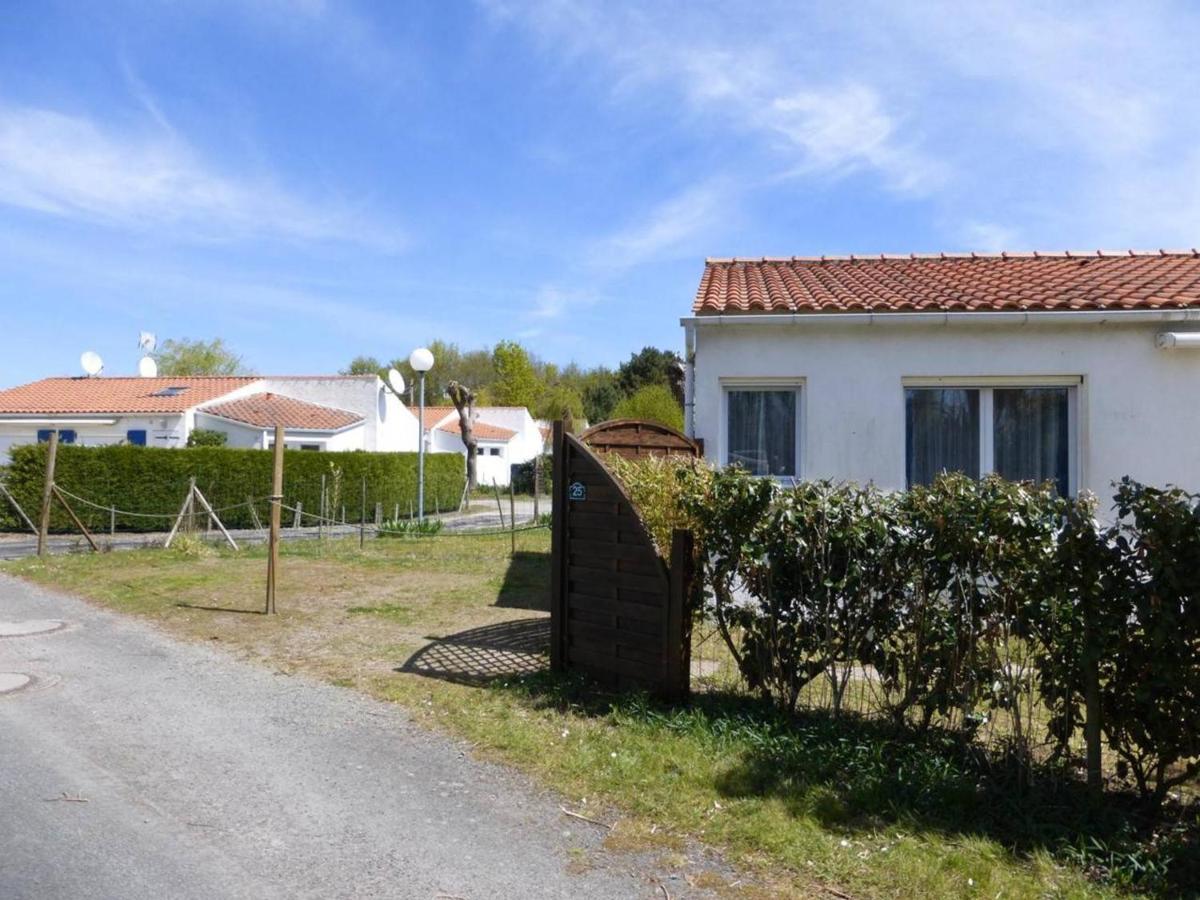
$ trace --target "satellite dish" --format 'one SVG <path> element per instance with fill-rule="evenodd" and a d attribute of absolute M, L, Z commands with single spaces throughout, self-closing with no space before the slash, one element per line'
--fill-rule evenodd
<path fill-rule="evenodd" d="M 157 341 L 154 333 L 145 331 L 141 331 L 139 335 L 138 344 L 139 348 L 147 353 L 151 353 L 155 350 Z"/>
<path fill-rule="evenodd" d="M 138 367 L 138 373 L 140 377 L 147 378 L 152 378 L 157 376 L 158 370 L 156 361 L 151 356 L 145 356 L 139 360 Z"/>
<path fill-rule="evenodd" d="M 92 351 L 85 351 L 80 358 L 80 364 L 85 373 L 89 376 L 96 376 L 103 370 L 103 363 L 101 357 L 96 353 Z"/>
<path fill-rule="evenodd" d="M 406 386 L 402 375 L 396 368 L 390 368 L 387 373 L 387 381 L 392 390 L 399 396 L 403 395 Z"/>

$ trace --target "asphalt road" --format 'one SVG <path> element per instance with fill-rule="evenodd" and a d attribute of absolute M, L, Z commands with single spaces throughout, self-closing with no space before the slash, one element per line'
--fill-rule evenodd
<path fill-rule="evenodd" d="M 33 675 L 31 686 L 0 696 L 0 898 L 313 898 L 662 897 L 661 879 L 673 897 L 692 896 L 678 874 L 664 873 L 650 857 L 611 854 L 601 848 L 603 830 L 563 815 L 559 799 L 506 768 L 476 761 L 459 744 L 410 724 L 402 710 L 355 693 L 236 659 L 218 648 L 176 641 L 150 626 L 0 575 L 0 622 L 58 619 L 68 624 L 56 633 L 0 638 L 0 671 Z"/>

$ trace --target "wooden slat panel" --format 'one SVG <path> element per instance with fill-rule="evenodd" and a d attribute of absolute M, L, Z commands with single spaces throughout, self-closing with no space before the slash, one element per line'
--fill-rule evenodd
<path fill-rule="evenodd" d="M 580 512 L 573 508 L 568 511 L 567 518 L 569 528 L 588 528 L 617 531 L 634 535 L 639 534 L 641 529 L 639 520 L 634 515 L 605 513 L 595 514 Z"/>
<path fill-rule="evenodd" d="M 612 585 L 623 588 L 627 587 L 637 590 L 650 592 L 661 591 L 665 593 L 667 586 L 664 578 L 645 576 L 599 569 L 593 569 L 570 565 L 568 569 L 568 575 L 571 583 L 581 582 L 586 583 L 590 581 L 605 585 Z"/>
<path fill-rule="evenodd" d="M 592 666 L 619 676 L 623 675 L 632 677 L 648 684 L 654 684 L 659 681 L 661 674 L 658 666 L 641 661 L 619 657 L 597 652 L 591 648 L 575 646 L 572 642 L 567 649 L 568 658 L 585 666 Z"/>
<path fill-rule="evenodd" d="M 649 651 L 651 655 L 649 661 L 657 660 L 661 645 L 661 636 L 585 622 L 571 617 L 567 623 L 568 636 L 579 645 L 588 644 L 602 647 L 626 648 Z"/>
<path fill-rule="evenodd" d="M 602 597 L 572 591 L 568 596 L 568 606 L 572 609 L 579 608 L 600 610 L 613 614 L 646 621 L 661 622 L 664 611 L 661 603 L 649 604 L 630 601 L 626 596 L 618 597 Z"/>
<path fill-rule="evenodd" d="M 607 611 L 585 605 L 572 604 L 569 610 L 569 620 L 576 620 L 590 624 L 627 630 L 641 634 L 662 636 L 662 617 L 657 617 L 650 619 L 625 614 L 619 615 L 611 611 Z"/>
<path fill-rule="evenodd" d="M 655 551 L 648 548 L 643 543 L 623 543 L 592 541 L 578 538 L 572 534 L 569 545 L 570 552 L 593 555 L 606 555 L 619 560 L 660 563 L 661 559 Z"/>

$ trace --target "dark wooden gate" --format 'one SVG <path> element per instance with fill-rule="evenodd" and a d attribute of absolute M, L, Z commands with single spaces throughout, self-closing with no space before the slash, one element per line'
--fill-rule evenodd
<path fill-rule="evenodd" d="M 624 489 L 583 441 L 565 432 L 561 422 L 555 422 L 553 437 L 553 482 L 551 664 L 556 671 L 581 670 L 614 688 L 641 688 L 669 698 L 687 694 L 688 680 L 685 662 L 684 599 L 688 593 L 692 552 L 690 533 L 675 533 L 670 568 L 662 559 Z"/>
<path fill-rule="evenodd" d="M 703 456 L 703 445 L 701 441 L 689 438 L 677 430 L 658 423 L 638 420 L 620 419 L 604 422 L 590 428 L 579 437 L 582 442 L 598 452 L 612 452 L 624 457 L 635 458 L 649 456 L 678 455 L 697 457 Z"/>

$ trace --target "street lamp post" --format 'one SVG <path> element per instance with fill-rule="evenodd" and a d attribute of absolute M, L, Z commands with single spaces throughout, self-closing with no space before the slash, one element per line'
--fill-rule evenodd
<path fill-rule="evenodd" d="M 427 348 L 417 348 L 410 354 L 409 361 L 410 366 L 419 375 L 418 456 L 418 521 L 424 521 L 424 457 L 425 453 L 424 398 L 425 374 L 432 368 L 434 361 L 432 353 Z"/>

